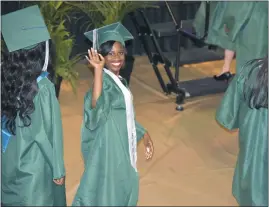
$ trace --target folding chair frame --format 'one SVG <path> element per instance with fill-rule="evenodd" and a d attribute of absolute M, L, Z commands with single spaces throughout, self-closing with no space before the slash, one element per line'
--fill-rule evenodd
<path fill-rule="evenodd" d="M 180 57 L 181 39 L 182 35 L 191 39 L 193 39 L 205 45 L 204 41 L 207 35 L 208 28 L 209 24 L 209 18 L 210 6 L 208 1 L 206 7 L 206 21 L 205 28 L 204 37 L 200 38 L 183 30 L 177 23 L 169 6 L 166 1 L 166 7 L 167 7 L 175 25 L 175 27 L 177 34 L 177 53 L 175 65 L 175 73 L 174 78 L 170 69 L 171 63 L 164 55 L 158 42 L 156 32 L 152 28 L 150 23 L 143 9 L 137 10 L 141 17 L 145 25 L 144 27 L 140 25 L 137 20 L 134 12 L 130 13 L 131 20 L 132 20 L 137 31 L 140 40 L 142 44 L 156 75 L 164 93 L 169 94 L 173 92 L 177 94 L 176 102 L 179 106 L 180 110 L 184 110 L 180 105 L 184 103 L 184 100 L 186 96 L 186 91 L 179 86 L 179 69 L 181 65 L 180 62 Z M 159 70 L 158 65 L 160 63 L 162 64 L 169 79 L 170 83 L 166 84 L 163 79 Z M 151 50 L 151 46 L 147 40 L 149 37 L 154 48 L 155 53 Z"/>

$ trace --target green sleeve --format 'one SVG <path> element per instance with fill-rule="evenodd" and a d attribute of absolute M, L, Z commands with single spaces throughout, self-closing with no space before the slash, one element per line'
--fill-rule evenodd
<path fill-rule="evenodd" d="M 196 13 L 194 18 L 193 25 L 194 28 L 197 36 L 200 38 L 202 38 L 204 36 L 206 20 L 206 1 L 202 1 L 199 8 Z M 210 6 L 209 13 L 209 20 L 211 19 L 212 15 L 213 14 L 218 2 L 217 1 L 213 1 L 209 3 L 209 8 Z"/>
<path fill-rule="evenodd" d="M 228 9 L 226 9 L 225 16 L 224 20 L 223 18 L 223 23 L 226 25 L 229 30 L 229 32 L 227 33 L 231 41 L 235 41 L 240 31 L 242 31 L 248 22 L 251 17 L 253 9 L 255 5 L 255 2 L 229 2 L 228 5 Z"/>
<path fill-rule="evenodd" d="M 242 94 L 241 89 L 242 81 L 240 76 L 239 79 L 237 75 L 236 75 L 231 82 L 228 88 L 225 93 L 220 105 L 217 110 L 216 117 L 216 119 L 221 125 L 230 130 L 238 128 L 238 122 L 239 116 L 238 111 L 239 113 L 240 104 L 242 100 Z"/>
<path fill-rule="evenodd" d="M 41 150 L 45 153 L 45 157 L 50 157 L 51 162 L 50 164 L 52 168 L 53 172 L 53 179 L 57 179 L 61 178 L 65 176 L 64 158 L 63 151 L 63 139 L 62 124 L 60 107 L 57 98 L 56 98 L 54 85 L 50 81 L 50 84 L 44 85 L 40 90 L 38 95 L 39 97 L 38 106 L 40 110 L 40 119 L 43 120 L 44 127 L 46 136 L 44 141 L 40 141 Z M 51 146 L 46 145 L 46 139 L 48 139 Z"/>
<path fill-rule="evenodd" d="M 139 142 L 143 137 L 146 132 L 145 128 L 135 120 L 136 128 L 137 142 Z"/>
<path fill-rule="evenodd" d="M 85 97 L 84 104 L 84 118 L 85 126 L 90 130 L 94 130 L 99 126 L 103 124 L 107 119 L 108 116 L 111 109 L 111 104 L 115 95 L 113 97 L 113 85 L 108 81 L 106 76 L 104 74 L 103 77 L 103 87 L 100 95 L 97 101 L 95 108 L 91 108 L 92 96 L 92 90 L 89 91 Z"/>

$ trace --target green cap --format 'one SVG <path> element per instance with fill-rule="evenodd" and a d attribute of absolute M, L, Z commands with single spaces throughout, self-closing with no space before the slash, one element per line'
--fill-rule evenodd
<path fill-rule="evenodd" d="M 123 45 L 125 45 L 125 41 L 133 39 L 133 37 L 131 33 L 119 22 L 118 22 L 96 29 L 96 43 L 97 48 L 99 48 L 101 44 L 111 40 L 120 42 Z M 90 31 L 85 33 L 84 34 L 88 39 L 94 43 L 94 30 Z"/>
<path fill-rule="evenodd" d="M 21 49 L 28 49 L 34 46 L 39 43 L 49 40 L 50 36 L 42 16 L 38 6 L 37 5 L 15 11 L 2 16 L 2 34 L 9 52 L 12 52 Z"/>

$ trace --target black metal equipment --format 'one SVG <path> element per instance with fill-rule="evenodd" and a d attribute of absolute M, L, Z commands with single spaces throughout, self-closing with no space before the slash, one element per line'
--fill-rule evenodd
<path fill-rule="evenodd" d="M 200 38 L 196 36 L 192 26 L 192 20 L 180 20 L 180 26 L 177 22 L 168 3 L 165 1 L 166 6 L 173 21 L 172 22 L 168 22 L 153 24 L 150 23 L 144 10 L 138 10 L 138 13 L 131 13 L 130 15 L 138 34 L 140 40 L 148 57 L 164 93 L 168 94 L 175 93 L 177 94 L 176 102 L 177 104 L 177 110 L 181 111 L 185 108 L 181 107 L 186 97 L 191 97 L 212 94 L 224 92 L 226 89 L 228 84 L 224 82 L 215 80 L 211 77 L 187 81 L 179 82 L 179 68 L 183 65 L 215 60 L 220 60 L 224 58 L 223 52 L 221 53 L 210 49 L 210 46 L 204 42 L 207 34 L 209 23 L 209 13 L 210 11 L 209 2 L 207 2 L 206 9 L 206 14 L 205 35 Z M 177 51 L 162 51 L 158 39 L 160 37 L 177 36 Z M 182 45 L 181 37 L 186 37 L 194 42 L 198 46 L 191 48 L 185 49 Z M 163 79 L 158 67 L 159 63 L 163 65 L 170 82 L 166 85 Z M 170 68 L 172 65 L 175 69 L 174 76 Z M 185 2 L 177 2 L 181 4 Z"/>

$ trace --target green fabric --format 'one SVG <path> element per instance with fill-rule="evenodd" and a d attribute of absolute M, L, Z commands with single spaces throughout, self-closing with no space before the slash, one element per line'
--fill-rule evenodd
<path fill-rule="evenodd" d="M 143 137 L 146 131 L 142 125 L 140 124 L 135 120 L 136 126 L 137 142 L 139 142 Z M 127 81 L 123 78 L 121 78 L 121 82 L 127 87 L 129 87 Z"/>
<path fill-rule="evenodd" d="M 210 23 L 208 36 L 206 42 L 213 45 L 216 45 L 222 48 L 231 50 L 236 51 L 235 41 L 237 36 L 239 32 L 244 26 L 252 11 L 253 5 L 256 3 L 252 2 L 244 2 L 240 1 L 236 2 L 230 1 L 222 1 L 218 2 Z"/>
<path fill-rule="evenodd" d="M 268 53 L 268 2 L 256 2 L 252 4 L 252 12 L 248 17 L 248 21 L 246 21 L 244 26 L 238 33 L 236 40 L 236 67 L 237 73 L 241 71 L 243 65 L 248 61 L 253 59 L 265 57 Z"/>
<path fill-rule="evenodd" d="M 136 206 L 138 199 L 139 178 L 137 173 L 131 165 L 129 155 L 128 135 L 127 130 L 125 104 L 124 97 L 120 89 L 109 75 L 103 73 L 103 89 L 101 95 L 98 99 L 96 107 L 91 109 L 91 100 L 92 92 L 91 90 L 86 94 L 84 102 L 84 118 L 82 128 L 82 136 L 81 145 L 85 168 L 84 172 L 81 179 L 80 184 L 72 205 L 75 206 Z M 145 130 L 141 125 L 136 122 L 137 138 L 139 140 L 144 136 Z"/>
<path fill-rule="evenodd" d="M 236 52 L 236 67 L 237 73 L 241 71 L 242 66 L 248 61 L 257 58 L 263 58 L 268 52 L 268 2 L 232 1 L 219 1 L 210 18 L 210 22 L 208 34 L 206 41 L 206 43 L 218 46 L 222 48 L 231 50 Z M 205 19 L 205 2 L 202 3 L 196 15 L 195 26 L 199 34 L 199 27 L 201 31 L 203 31 Z"/>
<path fill-rule="evenodd" d="M 120 42 L 123 45 L 125 45 L 125 41 L 127 41 L 133 39 L 133 37 L 131 33 L 119 22 L 117 22 L 97 29 L 97 48 L 98 48 L 104 43 L 111 40 Z M 93 42 L 93 30 L 85 33 L 84 34 L 89 40 Z"/>
<path fill-rule="evenodd" d="M 245 2 L 220 1 L 216 2 L 210 2 L 210 19 L 207 40 L 206 38 L 206 43 L 218 46 L 222 48 L 231 50 L 235 51 L 235 40 L 238 33 L 244 25 L 252 10 L 252 6 L 255 2 Z M 196 15 L 195 21 L 194 25 L 197 31 L 198 35 L 203 35 L 204 28 L 205 22 L 205 2 L 202 2 L 200 7 Z"/>
<path fill-rule="evenodd" d="M 65 170 L 63 158 L 63 148 L 62 129 L 61 114 L 59 104 L 55 95 L 55 89 L 53 84 L 46 78 L 38 82 L 39 91 L 34 100 L 35 111 L 31 115 L 32 121 L 30 127 L 16 127 L 16 136 L 12 136 L 6 151 L 1 154 L 2 158 L 2 203 L 6 206 L 66 206 L 65 186 L 57 186 L 52 180 L 65 176 Z M 16 122 L 16 126 L 22 126 L 22 121 L 17 117 Z"/>
<path fill-rule="evenodd" d="M 199 38 L 201 38 L 205 35 L 204 31 L 205 33 L 206 16 L 206 1 L 202 1 L 198 10 L 196 14 L 193 22 L 193 26 L 195 30 L 196 34 Z M 209 22 L 211 19 L 217 4 L 217 1 L 213 1 L 209 3 L 210 7 L 209 14 Z"/>
<path fill-rule="evenodd" d="M 249 71 L 246 67 L 241 73 L 236 75 L 230 84 L 218 109 L 216 115 L 216 119 L 221 125 L 230 130 L 239 128 L 239 152 L 234 174 L 233 185 L 233 194 L 241 206 L 268 206 L 268 109 L 263 108 L 258 110 L 249 108 L 244 98 L 243 91 L 245 81 Z"/>
<path fill-rule="evenodd" d="M 37 5 L 30 7 L 13 12 L 2 16 L 1 27 L 2 34 L 9 52 L 12 52 L 21 49 L 27 48 L 50 39 L 50 36 L 42 16 L 40 11 Z"/>

